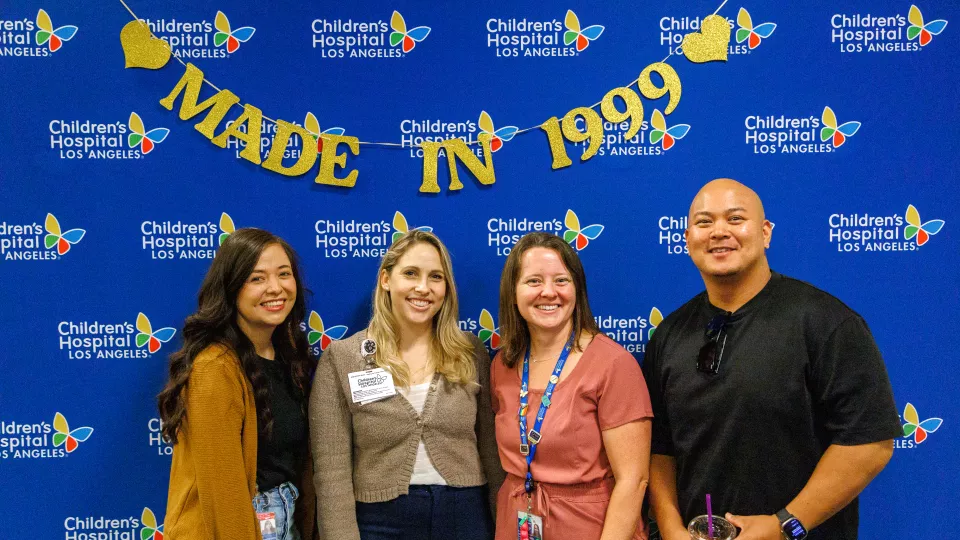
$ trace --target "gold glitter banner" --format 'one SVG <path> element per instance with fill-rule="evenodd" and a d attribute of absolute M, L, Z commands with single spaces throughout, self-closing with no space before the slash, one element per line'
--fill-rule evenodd
<path fill-rule="evenodd" d="M 195 128 L 218 147 L 225 148 L 230 137 L 247 143 L 239 155 L 254 164 L 284 176 L 300 176 L 308 173 L 321 156 L 316 183 L 349 188 L 355 186 L 359 173 L 351 169 L 344 178 L 334 175 L 337 168 L 346 168 L 347 152 L 337 153 L 341 144 L 353 155 L 359 157 L 361 145 L 385 147 L 404 147 L 402 143 L 361 141 L 356 137 L 309 131 L 293 123 L 265 116 L 260 109 L 250 104 L 242 104 L 243 112 L 218 134 L 214 133 L 234 105 L 240 104 L 240 98 L 229 90 L 219 88 L 205 78 L 203 72 L 193 64 L 172 56 L 185 67 L 184 74 L 170 93 L 159 103 L 172 112 L 176 98 L 181 97 L 179 119 L 187 120 L 207 111 Z M 609 91 L 601 101 L 586 107 L 577 107 L 567 112 L 561 120 L 554 116 L 539 125 L 517 130 L 515 135 L 541 129 L 545 132 L 552 156 L 552 169 L 572 166 L 565 142 L 588 144 L 580 157 L 581 163 L 597 155 L 605 135 L 603 120 L 616 124 L 630 122 L 625 137 L 632 138 L 640 131 L 645 111 L 640 95 L 651 101 L 669 95 L 663 114 L 670 115 L 679 103 L 683 86 L 676 71 L 667 63 L 668 57 L 645 67 L 635 81 Z M 423 174 L 419 192 L 439 194 L 438 163 L 442 151 L 447 159 L 450 180 L 448 190 L 455 191 L 464 188 L 458 174 L 457 161 L 465 166 L 481 185 L 493 185 L 496 181 L 489 134 L 481 133 L 476 140 L 455 138 L 439 141 L 428 141 L 412 146 L 423 150 Z M 172 57 L 170 44 L 154 35 L 147 24 L 136 16 L 124 0 L 119 0 L 135 20 L 125 25 L 120 34 L 126 68 L 161 69 Z M 682 41 L 683 54 L 692 62 L 726 61 L 731 31 L 725 20 L 716 14 L 726 4 L 725 0 L 714 14 L 704 18 L 701 31 L 687 34 Z M 260 140 L 264 120 L 277 125 L 267 159 L 261 162 Z M 283 156 L 294 134 L 305 140 L 301 154 L 293 165 L 283 165 Z M 199 101 L 204 83 L 217 92 L 203 101 Z M 482 160 L 470 150 L 469 145 L 481 145 Z M 651 76 L 655 72 L 663 82 L 659 86 Z M 311 140 L 323 144 L 305 144 Z M 623 105 L 623 111 L 618 106 L 618 99 Z M 635 84 L 640 93 L 632 89 Z"/>

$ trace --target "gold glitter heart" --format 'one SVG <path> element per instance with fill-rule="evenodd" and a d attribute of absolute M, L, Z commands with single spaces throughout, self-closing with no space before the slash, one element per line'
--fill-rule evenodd
<path fill-rule="evenodd" d="M 730 26 L 725 18 L 714 14 L 703 19 L 699 33 L 686 34 L 682 42 L 682 50 L 687 59 L 695 63 L 702 63 L 714 61 L 726 61 L 731 32 Z"/>
<path fill-rule="evenodd" d="M 120 38 L 125 58 L 125 68 L 133 67 L 151 69 L 160 69 L 169 61 L 171 54 L 170 46 L 166 41 L 153 37 L 146 23 L 136 20 L 125 25 L 120 34 Z"/>

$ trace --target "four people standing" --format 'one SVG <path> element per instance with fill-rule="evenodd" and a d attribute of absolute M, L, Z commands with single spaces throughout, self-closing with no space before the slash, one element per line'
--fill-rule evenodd
<path fill-rule="evenodd" d="M 862 318 L 829 294 L 770 270 L 765 254 L 773 232 L 755 192 L 732 180 L 717 180 L 705 185 L 692 203 L 686 237 L 690 255 L 707 289 L 665 319 L 648 345 L 642 372 L 634 357 L 599 330 L 589 307 L 585 272 L 575 251 L 555 234 L 531 233 L 520 239 L 506 260 L 500 285 L 501 349 L 492 363 L 478 338 L 459 329 L 457 296 L 449 253 L 435 235 L 417 230 L 404 234 L 384 255 L 377 276 L 370 324 L 350 338 L 332 343 L 321 358 L 310 388 L 313 366 L 300 325 L 306 311 L 294 252 L 281 240 L 263 231 L 240 230 L 224 243 L 201 289 L 200 310 L 185 323 L 183 349 L 171 357 L 170 382 L 159 398 L 165 436 L 175 444 L 166 529 L 193 538 L 258 538 L 266 515 L 274 516 L 281 539 L 313 536 L 313 485 L 320 537 L 332 540 L 442 539 L 638 539 L 648 537 L 642 510 L 649 479 L 655 538 L 686 540 L 686 522 L 705 511 L 703 494 L 741 530 L 740 539 L 857 538 L 857 495 L 887 463 L 901 428 L 881 356 Z M 310 471 L 311 448 L 315 470 L 312 483 L 299 480 Z M 294 509 L 304 519 L 298 530 L 291 518 Z M 304 413 L 309 398 L 309 431 Z"/>

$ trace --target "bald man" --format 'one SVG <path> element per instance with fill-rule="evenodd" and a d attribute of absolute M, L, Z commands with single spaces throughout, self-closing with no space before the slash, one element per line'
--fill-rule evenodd
<path fill-rule="evenodd" d="M 660 534 L 664 540 L 689 540 L 685 523 L 706 511 L 705 494 L 711 494 L 714 514 L 724 515 L 741 530 L 739 540 L 857 539 L 858 524 L 857 496 L 891 458 L 894 439 L 903 434 L 883 360 L 863 319 L 836 298 L 805 283 L 771 271 L 764 251 L 770 246 L 773 226 L 765 217 L 762 203 L 754 191 L 732 179 L 716 179 L 703 187 L 692 202 L 685 234 L 690 255 L 707 288 L 667 317 L 657 329 L 648 345 L 643 367 L 654 410 L 650 495 Z"/>

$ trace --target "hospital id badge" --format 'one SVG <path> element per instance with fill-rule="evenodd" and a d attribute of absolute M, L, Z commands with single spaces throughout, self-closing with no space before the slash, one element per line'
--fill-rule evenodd
<path fill-rule="evenodd" d="M 396 394 L 396 390 L 393 379 L 392 374 L 382 368 L 376 368 L 362 371 L 349 373 L 348 376 L 352 397 L 353 403 L 357 403 L 364 404 L 386 398 Z"/>
<path fill-rule="evenodd" d="M 257 513 L 257 518 L 259 522 L 261 535 L 263 540 L 277 540 L 278 536 L 276 523 L 275 512 L 266 512 L 264 513 Z"/>
<path fill-rule="evenodd" d="M 534 514 L 526 512 L 518 511 L 518 540 L 543 540 L 544 536 L 543 518 Z"/>

